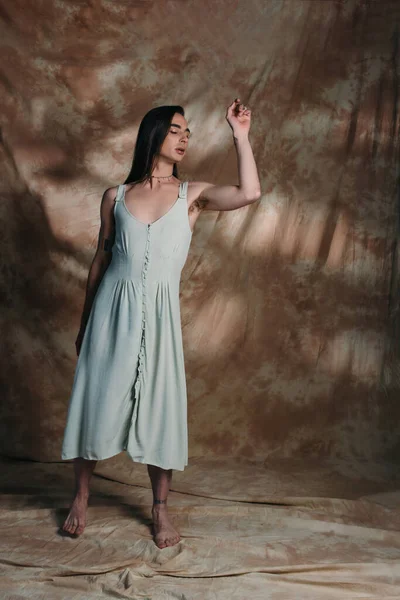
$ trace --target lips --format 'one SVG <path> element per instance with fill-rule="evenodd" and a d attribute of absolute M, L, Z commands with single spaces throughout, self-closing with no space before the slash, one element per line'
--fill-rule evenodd
<path fill-rule="evenodd" d="M 177 148 L 175 149 L 178 154 L 183 155 L 185 152 L 185 148 Z"/>

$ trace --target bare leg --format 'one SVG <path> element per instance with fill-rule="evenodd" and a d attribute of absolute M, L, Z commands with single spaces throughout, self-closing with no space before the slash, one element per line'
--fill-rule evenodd
<path fill-rule="evenodd" d="M 151 480 L 153 492 L 153 503 L 152 512 L 154 535 L 154 539 L 156 544 L 159 548 L 163 548 L 174 545 L 180 541 L 180 535 L 172 525 L 169 519 L 167 511 L 167 498 L 172 477 L 172 469 L 167 470 L 151 465 L 147 465 L 149 475 Z"/>
<path fill-rule="evenodd" d="M 75 482 L 75 496 L 69 513 L 65 521 L 62 529 L 68 533 L 80 535 L 84 530 L 86 523 L 86 516 L 89 494 L 89 485 L 92 474 L 97 462 L 96 460 L 89 460 L 82 458 L 74 458 Z"/>

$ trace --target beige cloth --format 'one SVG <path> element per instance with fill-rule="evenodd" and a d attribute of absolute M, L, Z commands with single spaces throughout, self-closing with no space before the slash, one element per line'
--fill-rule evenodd
<path fill-rule="evenodd" d="M 23 461 L 1 464 L 0 487 L 6 492 L 1 496 L 0 529 L 0 598 L 10 600 L 71 600 L 98 600 L 102 598 L 127 598 L 137 600 L 241 600 L 249 598 L 253 600 L 341 600 L 400 598 L 400 481 L 397 466 L 370 463 L 277 461 L 216 460 L 197 458 L 184 471 L 175 474 L 169 499 L 169 511 L 183 538 L 177 546 L 161 550 L 153 543 L 150 530 L 152 494 L 144 465 L 134 465 L 125 455 L 117 472 L 113 459 L 100 464 L 93 479 L 87 529 L 80 538 L 63 537 L 57 532 L 66 515 L 73 484 L 72 464 L 42 464 Z M 129 483 L 119 483 L 108 478 L 118 478 Z"/>

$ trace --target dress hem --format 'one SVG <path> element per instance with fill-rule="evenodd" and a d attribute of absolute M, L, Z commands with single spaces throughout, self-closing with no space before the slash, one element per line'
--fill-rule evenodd
<path fill-rule="evenodd" d="M 113 457 L 123 452 L 126 452 L 133 462 L 137 462 L 143 464 L 155 466 L 167 470 L 171 469 L 173 470 L 184 471 L 185 467 L 188 465 L 188 461 L 184 462 L 182 468 L 182 462 L 180 467 L 172 466 L 165 466 L 165 464 L 161 464 L 161 461 L 155 460 L 141 456 L 132 456 L 127 449 L 123 449 L 115 452 L 109 455 L 100 457 L 96 456 L 85 456 L 81 454 L 77 455 L 68 455 L 64 453 L 60 456 L 62 460 L 72 460 L 76 458 L 82 458 L 86 460 L 105 460 Z"/>

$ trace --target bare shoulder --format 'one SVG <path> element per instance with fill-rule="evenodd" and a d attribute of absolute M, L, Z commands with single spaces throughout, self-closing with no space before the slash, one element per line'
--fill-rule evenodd
<path fill-rule="evenodd" d="M 114 208 L 116 195 L 118 190 L 118 186 L 113 186 L 105 190 L 102 196 L 100 207 L 100 217 L 101 221 L 99 235 L 97 254 L 99 254 L 103 257 L 110 254 L 113 243 L 115 232 Z"/>
<path fill-rule="evenodd" d="M 211 187 L 215 184 L 210 183 L 202 181 L 190 181 L 188 184 L 188 190 L 187 194 L 188 206 L 190 212 L 199 212 L 204 209 L 205 209 L 208 203 L 208 200 L 202 197 L 202 194 L 206 188 Z"/>
<path fill-rule="evenodd" d="M 100 213 L 102 221 L 109 221 L 113 222 L 114 218 L 113 213 L 116 195 L 118 190 L 118 186 L 112 186 L 114 187 L 107 188 L 104 192 L 101 201 L 100 209 Z"/>
<path fill-rule="evenodd" d="M 107 188 L 103 194 L 102 199 L 102 203 L 108 205 L 112 205 L 116 197 L 118 189 L 118 186 L 112 186 L 114 187 Z"/>

